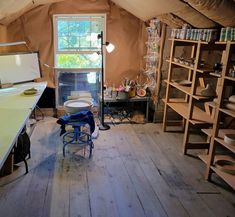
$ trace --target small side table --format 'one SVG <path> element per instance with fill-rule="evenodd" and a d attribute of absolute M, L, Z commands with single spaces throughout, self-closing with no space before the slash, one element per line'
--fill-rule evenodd
<path fill-rule="evenodd" d="M 148 122 L 149 114 L 149 109 L 150 97 L 147 96 L 143 97 L 136 96 L 128 99 L 118 99 L 105 96 L 104 99 L 104 104 L 107 103 L 114 103 L 123 102 L 127 103 L 142 102 L 146 102 L 146 107 L 145 118 L 145 122 Z M 101 104 L 101 97 L 99 97 L 99 101 Z"/>

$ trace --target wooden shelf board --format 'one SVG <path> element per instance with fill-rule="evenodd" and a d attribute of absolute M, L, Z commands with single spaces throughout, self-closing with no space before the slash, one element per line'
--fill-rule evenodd
<path fill-rule="evenodd" d="M 174 87 L 185 93 L 189 95 L 191 90 L 191 86 L 184 86 L 179 84 L 175 82 L 169 82 L 169 84 Z M 168 81 L 166 81 L 167 82 L 168 84 Z"/>
<path fill-rule="evenodd" d="M 209 155 L 203 154 L 199 154 L 198 157 L 206 164 L 207 164 L 209 159 Z"/>
<path fill-rule="evenodd" d="M 173 61 L 171 63 L 173 64 L 181 67 L 184 68 L 191 70 L 194 70 L 194 68 L 183 64 L 177 63 Z"/>
<path fill-rule="evenodd" d="M 210 75 L 220 78 L 221 76 L 221 74 L 211 72 Z"/>
<path fill-rule="evenodd" d="M 188 66 L 183 64 L 168 60 L 166 60 L 166 62 L 176 65 L 180 67 L 185 68 L 190 70 L 194 70 L 194 67 Z M 205 68 L 207 67 L 203 68 L 204 69 L 200 68 L 196 69 L 197 72 L 202 73 L 207 73 L 215 71 L 211 68 Z"/>
<path fill-rule="evenodd" d="M 224 42 L 223 40 L 223 42 L 217 41 L 219 42 L 215 42 L 215 44 L 225 44 L 230 43 L 231 44 L 235 44 L 235 41 L 228 41 Z"/>
<path fill-rule="evenodd" d="M 227 134 L 233 134 L 235 133 L 235 129 L 219 129 L 218 133 L 218 137 L 217 138 L 222 140 L 224 139 L 224 135 Z M 212 136 L 212 130 L 214 130 L 210 128 L 208 129 L 201 129 L 202 131 L 203 132 L 210 137 Z"/>
<path fill-rule="evenodd" d="M 180 42 L 194 43 L 198 44 L 200 42 L 202 44 L 207 44 L 209 43 L 205 41 L 193 40 L 179 39 L 173 38 L 169 38 L 169 40 L 172 40 Z"/>
<path fill-rule="evenodd" d="M 211 169 L 219 176 L 223 179 L 234 189 L 235 189 L 235 175 L 230 174 L 222 171 L 214 166 L 210 166 Z M 234 161 L 235 160 L 231 157 L 226 155 L 215 155 L 214 162 L 218 160 L 230 160 Z M 207 164 L 209 161 L 209 155 L 202 156 L 201 154 L 200 159 L 201 159 Z"/>
<path fill-rule="evenodd" d="M 216 104 L 214 101 L 209 101 L 211 102 L 205 102 L 205 104 L 213 108 L 216 108 L 217 105 Z"/>
<path fill-rule="evenodd" d="M 224 159 L 226 160 L 230 160 L 234 161 L 235 160 L 231 157 L 227 155 L 215 155 L 214 162 L 218 161 L 216 160 L 220 160 Z M 208 164 L 209 160 L 209 155 L 207 154 L 199 154 L 198 157 L 206 164 Z"/>
<path fill-rule="evenodd" d="M 169 101 L 169 103 L 186 103 L 185 99 L 183 98 L 170 98 Z M 166 99 L 162 99 L 163 102 L 166 103 Z"/>
<path fill-rule="evenodd" d="M 204 68 L 199 68 L 198 67 L 197 72 L 204 73 L 210 73 L 214 71 L 212 68 L 206 67 Z"/>
<path fill-rule="evenodd" d="M 188 120 L 191 121 L 189 122 L 195 125 L 198 124 L 202 124 L 213 123 L 213 121 L 212 119 L 206 112 L 195 106 L 194 107 L 193 112 L 192 119 Z M 171 102 L 171 101 L 166 104 L 173 109 L 176 112 L 184 118 L 187 119 L 188 117 L 188 111 L 189 107 L 187 102 Z"/>
<path fill-rule="evenodd" d="M 234 189 L 235 189 L 235 175 L 230 174 L 222 171 L 218 169 L 214 166 L 211 166 L 211 169 L 219 176 L 225 181 Z"/>
<path fill-rule="evenodd" d="M 187 86 L 181 85 L 175 82 L 170 82 L 169 84 L 174 87 L 183 92 L 186 94 L 191 96 L 197 100 L 204 100 L 209 98 L 207 97 L 205 97 L 198 94 L 194 95 L 191 94 L 191 86 Z M 202 89 L 205 89 L 202 87 L 197 87 L 197 93 L 200 93 Z M 167 83 L 169 82 L 167 80 L 163 80 Z"/>
<path fill-rule="evenodd" d="M 230 109 L 220 108 L 220 111 L 224 113 L 233 117 L 235 117 L 235 111 L 229 110 Z"/>
<path fill-rule="evenodd" d="M 234 77 L 226 76 L 225 75 L 225 79 L 233 81 L 235 81 L 235 78 Z"/>
<path fill-rule="evenodd" d="M 228 149 L 234 153 L 235 153 L 235 146 L 234 145 L 230 145 L 224 142 L 224 139 L 218 138 L 219 137 L 215 138 L 215 140 Z M 235 130 L 233 130 L 233 133 L 235 133 Z"/>
<path fill-rule="evenodd" d="M 212 135 L 212 129 L 202 129 L 200 130 L 208 136 L 211 137 Z"/>

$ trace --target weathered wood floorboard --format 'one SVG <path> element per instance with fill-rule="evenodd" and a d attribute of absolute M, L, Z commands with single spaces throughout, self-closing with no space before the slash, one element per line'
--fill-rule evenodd
<path fill-rule="evenodd" d="M 95 146 L 91 160 L 78 155 L 77 148 L 72 146 L 67 147 L 66 157 L 62 157 L 62 143 L 59 134 L 59 127 L 54 118 L 46 118 L 38 123 L 32 136 L 32 158 L 28 160 L 30 172 L 24 176 L 24 165 L 20 164 L 18 169 L 11 175 L 0 178 L 0 217 L 7 217 L 184 217 L 188 216 L 199 217 L 219 217 L 234 216 L 235 210 L 235 201 L 234 192 L 211 183 L 205 181 L 203 175 L 205 168 L 201 160 L 181 155 L 182 134 L 172 133 L 163 133 L 160 124 L 149 124 L 137 125 L 123 124 L 112 126 L 110 130 L 100 132 L 98 139 L 94 140 Z"/>

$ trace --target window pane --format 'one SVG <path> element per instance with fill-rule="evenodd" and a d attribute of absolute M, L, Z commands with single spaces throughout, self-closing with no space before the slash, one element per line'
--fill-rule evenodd
<path fill-rule="evenodd" d="M 102 30 L 102 19 L 98 20 L 64 20 L 59 19 L 57 24 L 58 26 L 58 50 L 61 51 L 84 51 L 99 50 L 100 48 L 100 43 L 98 39 L 94 40 L 94 37 L 91 37 L 95 34 L 99 34 Z"/>
<path fill-rule="evenodd" d="M 101 68 L 101 56 L 95 53 L 93 54 L 57 54 L 57 67 L 62 68 Z"/>
<path fill-rule="evenodd" d="M 75 72 L 69 71 L 67 72 L 58 72 L 58 104 L 59 106 L 63 106 L 64 102 L 68 100 L 70 95 L 71 96 L 72 96 L 72 92 L 77 91 L 89 91 L 91 94 L 94 101 L 94 105 L 98 105 L 98 94 L 100 91 L 100 81 L 99 77 L 100 73 L 98 72 Z"/>

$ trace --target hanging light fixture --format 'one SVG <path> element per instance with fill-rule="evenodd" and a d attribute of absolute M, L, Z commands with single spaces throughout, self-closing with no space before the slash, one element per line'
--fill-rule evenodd
<path fill-rule="evenodd" d="M 104 123 L 104 59 L 103 46 L 105 46 L 108 53 L 110 53 L 114 50 L 115 46 L 112 44 L 108 42 L 103 43 L 103 31 L 101 31 L 101 33 L 97 36 L 101 41 L 101 52 L 98 53 L 101 55 L 101 95 L 100 112 L 100 122 L 99 129 L 102 130 L 106 130 L 110 129 L 110 126 Z"/>

